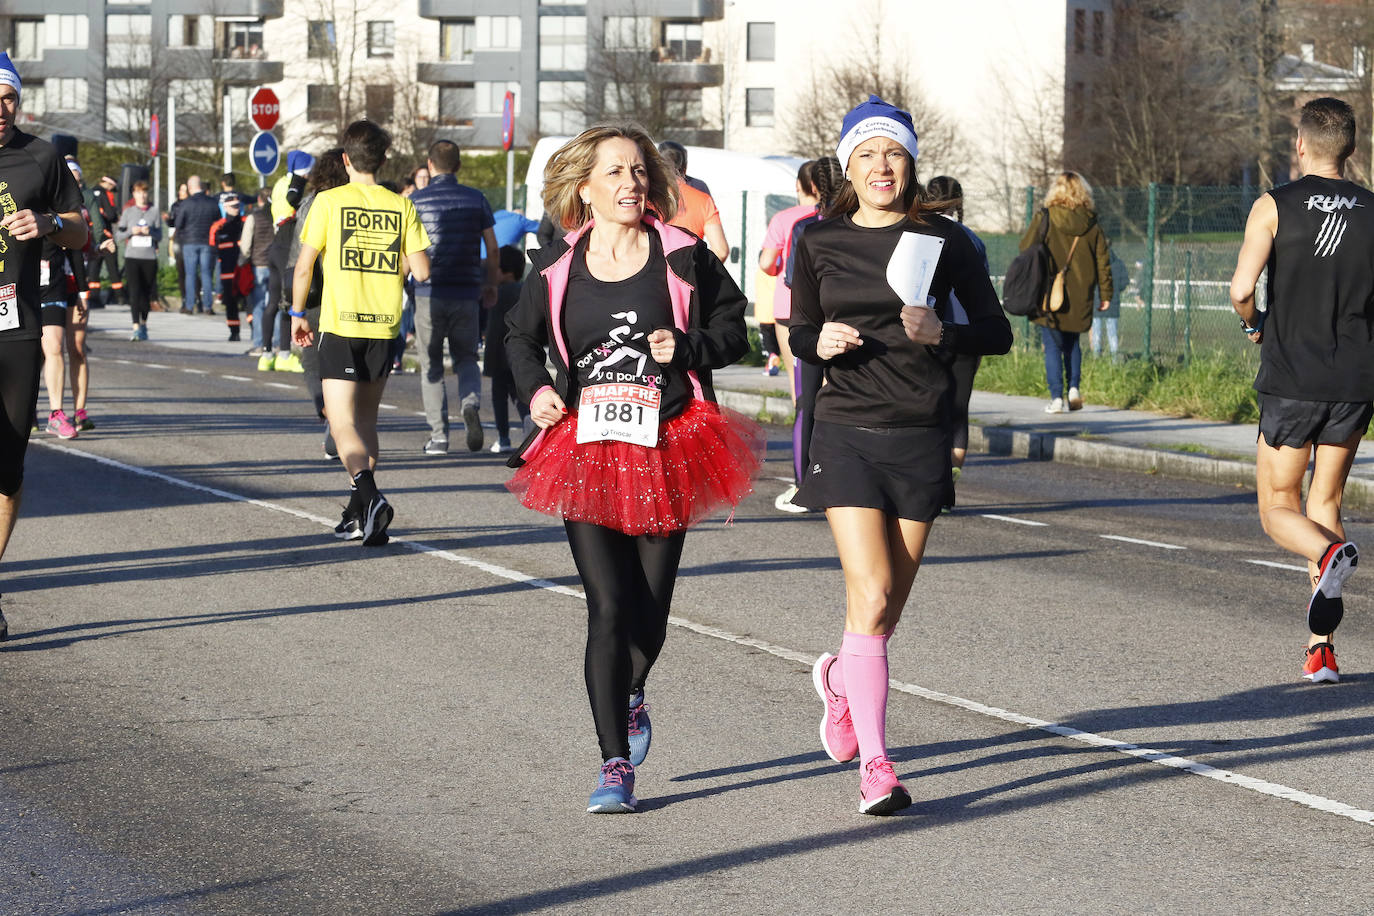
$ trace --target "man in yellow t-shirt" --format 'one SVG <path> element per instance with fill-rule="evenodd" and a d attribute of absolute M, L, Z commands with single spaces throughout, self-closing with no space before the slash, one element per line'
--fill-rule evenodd
<path fill-rule="evenodd" d="M 352 485 L 350 500 L 334 533 L 342 539 L 362 539 L 365 546 L 385 545 L 394 511 L 373 480 L 379 452 L 377 426 L 379 404 L 392 363 L 389 349 L 401 321 L 403 276 L 407 270 L 420 282 L 429 277 L 428 238 L 410 201 L 378 185 L 374 176 L 385 160 L 391 137 L 372 121 L 356 121 L 346 129 L 342 137 L 343 159 L 350 178 L 349 184 L 317 194 L 301 229 L 301 244 L 293 279 L 292 336 L 301 347 L 315 345 L 318 354 L 326 418 Z M 318 341 L 310 329 L 304 313 L 316 257 L 322 257 L 323 289 Z"/>

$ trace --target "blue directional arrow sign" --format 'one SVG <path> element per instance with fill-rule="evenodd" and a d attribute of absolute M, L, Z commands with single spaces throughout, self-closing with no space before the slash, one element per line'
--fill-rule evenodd
<path fill-rule="evenodd" d="M 254 137 L 249 147 L 250 158 L 256 171 L 261 175 L 265 176 L 275 172 L 278 166 L 280 151 L 278 142 L 273 134 L 267 131 L 260 131 Z"/>

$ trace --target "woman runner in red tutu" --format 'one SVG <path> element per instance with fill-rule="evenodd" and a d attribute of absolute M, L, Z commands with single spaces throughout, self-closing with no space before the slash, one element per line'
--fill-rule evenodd
<path fill-rule="evenodd" d="M 586 592 L 589 620 L 584 672 L 604 765 L 587 810 L 597 813 L 633 812 L 635 771 L 649 750 L 650 725 L 642 691 L 663 643 L 686 528 L 722 507 L 736 505 L 749 491 L 765 444 L 757 424 L 716 404 L 709 371 L 731 364 L 748 351 L 744 296 L 719 261 L 698 237 L 666 224 L 676 211 L 676 186 L 649 136 L 636 125 L 598 125 L 585 131 L 554 154 L 544 172 L 544 206 L 556 224 L 578 227 L 552 245 L 529 253 L 535 271 L 507 319 L 506 350 L 519 392 L 537 427 L 509 463 L 519 469 L 507 486 L 529 508 L 563 518 L 572 553 Z M 552 382 L 546 368 L 546 353 L 555 368 Z"/>

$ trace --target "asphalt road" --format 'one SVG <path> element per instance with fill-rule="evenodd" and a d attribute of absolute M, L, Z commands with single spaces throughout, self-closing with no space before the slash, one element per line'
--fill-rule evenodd
<path fill-rule="evenodd" d="M 92 432 L 69 444 L 34 437 L 22 520 L 0 572 L 12 634 L 0 654 L 0 914 L 203 913 L 1013 913 L 1366 911 L 1374 848 L 1374 646 L 1368 578 L 1351 580 L 1340 638 L 1341 684 L 1317 687 L 1300 680 L 1304 575 L 1261 534 L 1249 491 L 1051 464 L 972 456 L 955 514 L 940 520 L 892 649 L 888 742 L 915 805 L 887 820 L 857 814 L 857 766 L 833 764 L 820 751 L 809 662 L 839 644 L 842 578 L 824 519 L 773 511 L 788 463 L 780 428 L 764 479 L 732 519 L 712 518 L 689 535 L 667 646 L 648 686 L 656 739 L 639 777 L 640 814 L 618 817 L 583 813 L 599 762 L 581 678 L 584 603 L 558 521 L 526 511 L 504 490 L 504 460 L 486 453 L 426 458 L 416 376 L 393 378 L 383 411 L 381 485 L 398 510 L 390 546 L 372 550 L 331 538 L 347 482 L 337 464 L 321 460 L 318 426 L 295 376 L 256 373 L 249 361 L 98 340 Z M 1349 534 L 1368 542 L 1370 518 L 1354 517 Z"/>

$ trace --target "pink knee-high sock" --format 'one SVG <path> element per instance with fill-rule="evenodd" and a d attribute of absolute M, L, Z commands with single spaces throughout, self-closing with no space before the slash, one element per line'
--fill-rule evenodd
<path fill-rule="evenodd" d="M 875 757 L 886 755 L 885 722 L 888 688 L 887 636 L 883 635 L 864 635 L 845 631 L 839 655 L 840 663 L 832 667 L 831 687 L 838 693 L 842 687 L 848 700 L 850 712 L 859 746 L 861 762 L 866 763 Z M 841 669 L 842 684 L 837 684 L 834 675 L 835 669 Z"/>
<path fill-rule="evenodd" d="M 845 690 L 843 672 L 843 651 L 842 649 L 835 662 L 830 668 L 828 673 L 827 682 L 831 690 L 837 695 L 843 697 L 847 696 Z M 880 637 L 888 642 L 892 637 L 895 627 L 891 627 Z"/>

